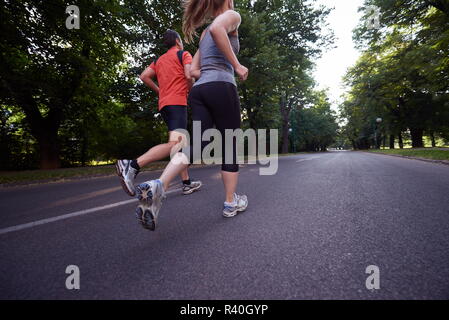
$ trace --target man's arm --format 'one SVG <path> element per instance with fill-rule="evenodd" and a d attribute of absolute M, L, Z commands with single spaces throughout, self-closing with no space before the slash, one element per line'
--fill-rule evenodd
<path fill-rule="evenodd" d="M 156 74 L 154 70 L 150 66 L 145 69 L 140 76 L 140 78 L 145 84 L 146 85 L 158 94 L 159 94 L 159 88 L 156 84 L 152 79 L 154 79 L 156 78 Z"/>

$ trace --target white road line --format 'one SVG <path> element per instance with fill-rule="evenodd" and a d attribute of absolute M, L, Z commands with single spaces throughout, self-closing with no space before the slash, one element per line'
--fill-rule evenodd
<path fill-rule="evenodd" d="M 129 204 L 137 201 L 137 199 L 133 199 L 127 200 L 111 204 L 78 211 L 71 213 L 45 219 L 39 220 L 2 229 L 0 229 L 0 235 L 30 228 L 37 226 L 46 224 L 67 219 L 91 213 L 113 208 Z M 171 190 L 165 193 L 167 195 L 176 192 L 181 191 L 180 187 L 179 189 Z"/>
<path fill-rule="evenodd" d="M 321 157 L 310 157 L 312 158 L 300 159 L 296 161 L 297 163 L 305 161 L 309 161 L 311 160 L 318 159 Z"/>

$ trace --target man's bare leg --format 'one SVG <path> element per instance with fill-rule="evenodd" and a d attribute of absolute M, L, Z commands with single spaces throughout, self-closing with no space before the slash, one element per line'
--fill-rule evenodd
<path fill-rule="evenodd" d="M 174 131 L 169 131 L 169 140 L 167 143 L 158 145 L 154 147 L 149 150 L 144 154 L 137 159 L 137 164 L 138 162 L 139 167 L 143 167 L 155 161 L 161 160 L 179 151 L 182 147 L 186 145 L 186 139 L 185 135 L 180 132 Z"/>
<path fill-rule="evenodd" d="M 185 136 L 182 132 L 171 131 L 169 134 L 169 141 L 166 143 L 158 145 L 150 149 L 136 160 L 118 160 L 116 164 L 117 175 L 120 177 L 122 186 L 125 192 L 131 196 L 135 196 L 136 192 L 134 184 L 135 184 L 135 179 L 141 168 L 149 164 L 149 163 L 167 158 L 170 154 L 174 154 L 180 150 L 185 145 L 187 140 Z M 188 181 L 188 173 L 184 172 L 182 177 L 186 177 Z"/>
<path fill-rule="evenodd" d="M 171 152 L 171 150 L 179 143 L 176 141 L 170 141 L 166 143 L 158 145 L 153 147 L 144 154 L 137 159 L 137 162 L 140 168 L 144 167 L 149 164 L 156 161 L 161 160 L 169 156 Z"/>
<path fill-rule="evenodd" d="M 182 133 L 175 131 L 170 131 L 169 134 L 169 142 L 155 146 L 148 151 L 137 159 L 138 167 L 143 167 L 147 165 L 152 162 L 164 159 L 170 155 L 180 151 L 182 147 L 186 146 L 186 137 Z M 180 175 L 183 182 L 191 180 L 190 179 L 187 167 L 181 171 Z"/>
<path fill-rule="evenodd" d="M 163 184 L 164 190 L 168 190 L 170 184 L 173 179 L 178 175 L 187 170 L 188 166 L 188 160 L 186 155 L 182 153 L 177 153 L 171 160 L 167 166 L 166 167 L 160 178 Z"/>
<path fill-rule="evenodd" d="M 180 174 L 182 180 L 185 181 L 189 180 L 190 179 L 189 176 L 188 170 L 187 168 L 183 170 Z"/>

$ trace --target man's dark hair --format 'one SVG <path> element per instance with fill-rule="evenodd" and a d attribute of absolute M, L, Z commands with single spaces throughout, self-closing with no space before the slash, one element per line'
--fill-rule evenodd
<path fill-rule="evenodd" d="M 163 38 L 163 44 L 169 49 L 176 45 L 176 39 L 181 39 L 180 35 L 175 31 L 173 30 L 168 30 L 164 33 Z"/>

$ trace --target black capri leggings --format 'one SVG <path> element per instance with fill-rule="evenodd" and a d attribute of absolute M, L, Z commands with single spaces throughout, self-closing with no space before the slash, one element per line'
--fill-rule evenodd
<path fill-rule="evenodd" d="M 228 82 L 211 82 L 195 86 L 191 90 L 189 96 L 189 104 L 192 109 L 192 121 L 201 121 L 201 137 L 206 129 L 216 128 L 221 133 L 223 150 L 222 151 L 222 170 L 229 172 L 238 172 L 239 168 L 236 155 L 236 143 L 234 138 L 232 149 L 233 150 L 232 163 L 225 164 L 225 129 L 239 129 L 241 124 L 240 111 L 240 102 L 236 86 Z M 201 152 L 209 142 L 202 142 Z M 191 148 L 190 160 L 194 160 L 193 155 L 193 148 Z"/>

